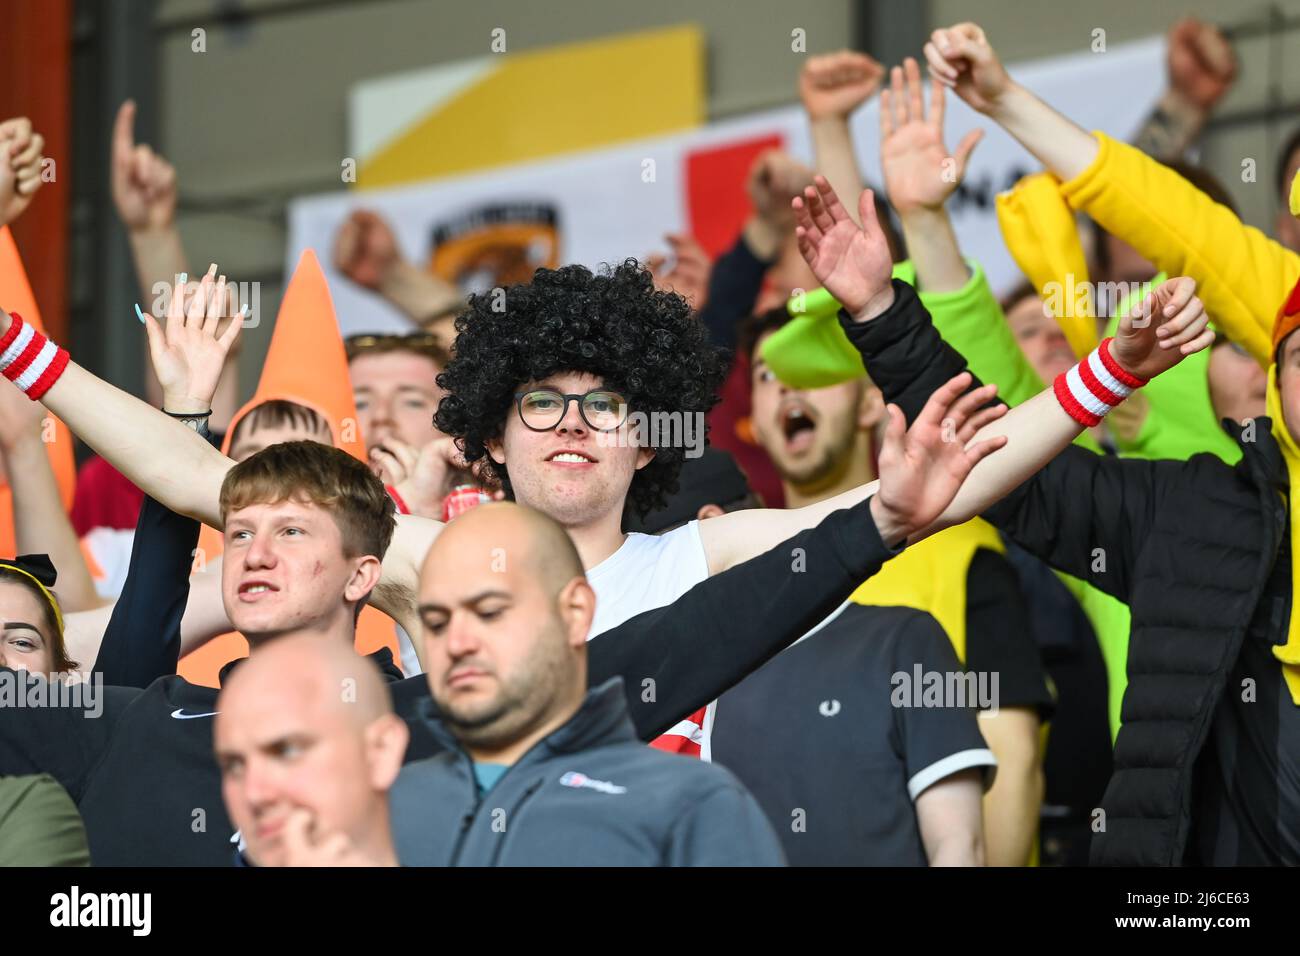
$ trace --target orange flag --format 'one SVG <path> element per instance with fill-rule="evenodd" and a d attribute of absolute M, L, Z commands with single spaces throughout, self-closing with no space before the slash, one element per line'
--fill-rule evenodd
<path fill-rule="evenodd" d="M 39 331 L 44 331 L 43 323 L 15 242 L 8 227 L 0 227 L 0 306 L 9 312 L 16 312 Z M 54 439 L 46 442 L 47 452 L 58 486 L 65 510 L 71 508 L 75 486 L 76 474 L 72 433 L 63 423 L 51 415 L 53 430 L 46 432 Z M 0 485 L 0 556 L 14 556 L 16 549 L 11 490 L 6 482 Z"/>

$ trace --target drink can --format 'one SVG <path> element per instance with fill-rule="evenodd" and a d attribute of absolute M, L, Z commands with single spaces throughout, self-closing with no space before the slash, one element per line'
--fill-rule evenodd
<path fill-rule="evenodd" d="M 481 504 L 492 500 L 488 493 L 473 485 L 458 485 L 443 499 L 442 508 L 442 520 L 446 522 Z"/>

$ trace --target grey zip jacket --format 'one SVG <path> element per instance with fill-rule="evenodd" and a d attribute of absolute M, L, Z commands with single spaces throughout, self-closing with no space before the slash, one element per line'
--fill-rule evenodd
<path fill-rule="evenodd" d="M 615 677 L 588 692 L 578 712 L 564 725 L 534 746 L 480 797 L 472 761 L 443 724 L 429 716 L 430 730 L 447 748 L 436 756 L 406 765 L 390 792 L 393 836 L 403 866 L 783 866 L 785 861 L 780 843 L 756 801 L 731 773 L 716 765 L 650 748 L 639 740 L 629 716 L 621 677 Z"/>

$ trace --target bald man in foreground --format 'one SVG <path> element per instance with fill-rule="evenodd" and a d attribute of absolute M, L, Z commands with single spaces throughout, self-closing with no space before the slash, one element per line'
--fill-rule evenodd
<path fill-rule="evenodd" d="M 219 698 L 215 730 L 215 747 L 227 812 L 244 840 L 240 861 L 262 866 L 395 866 L 397 861 L 390 835 L 386 794 L 401 766 L 409 735 L 406 723 L 394 714 L 388 689 L 375 665 L 345 645 L 308 634 L 277 639 L 231 673 Z"/>
<path fill-rule="evenodd" d="M 426 673 L 437 712 L 427 711 L 429 728 L 446 746 L 440 755 L 407 765 L 390 794 L 395 839 L 403 865 L 528 866 L 709 866 L 784 865 L 784 855 L 767 819 L 748 791 L 724 768 L 645 747 L 632 724 L 621 676 L 587 689 L 587 642 L 596 600 L 572 541 L 555 521 L 516 503 L 483 505 L 451 522 L 433 545 L 421 570 L 419 610 L 424 630 Z"/>

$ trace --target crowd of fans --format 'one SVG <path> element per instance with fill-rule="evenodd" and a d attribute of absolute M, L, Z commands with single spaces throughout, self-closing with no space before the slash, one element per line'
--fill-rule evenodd
<path fill-rule="evenodd" d="M 407 315 L 410 333 L 340 337 L 324 273 L 309 251 L 289 278 L 257 389 L 242 406 L 235 369 L 245 311 L 215 264 L 196 279 L 176 226 L 176 170 L 133 136 L 134 104 L 119 109 L 109 179 L 138 273 L 141 334 L 152 368 L 147 402 L 91 375 L 45 335 L 11 238 L 0 241 L 0 458 L 4 467 L 0 575 L 0 863 L 127 865 L 1232 865 L 1300 863 L 1300 618 L 1292 609 L 1296 528 L 1289 509 L 1300 467 L 1300 237 L 1289 186 L 1300 164 L 1300 135 L 1279 156 L 1277 239 L 1243 224 L 1215 176 L 1186 157 L 1237 72 L 1231 44 L 1211 25 L 1185 19 L 1169 32 L 1169 87 L 1131 145 L 1080 129 L 1010 77 L 979 26 L 958 23 L 891 68 L 852 50 L 807 58 L 797 88 L 812 130 L 813 166 L 775 149 L 757 157 L 746 181 L 753 212 L 716 262 L 688 234 L 667 237 L 671 252 L 602 267 L 539 269 L 529 282 L 471 296 L 406 259 L 386 221 L 355 210 L 330 251 L 336 271 Z M 1015 138 L 1044 167 L 998 199 L 1003 237 L 1025 280 L 999 299 L 978 262 L 989 250 L 960 248 L 946 210 L 982 133 L 946 145 L 943 110 L 953 94 Z M 41 187 L 42 137 L 20 118 L 0 124 L 0 219 L 12 223 Z M 881 182 L 867 189 L 848 118 L 879 94 Z M 96 453 L 73 476 L 70 430 Z M 1067 281 L 1090 295 L 1065 301 L 1049 291 Z M 707 450 L 682 439 L 712 421 Z"/>

